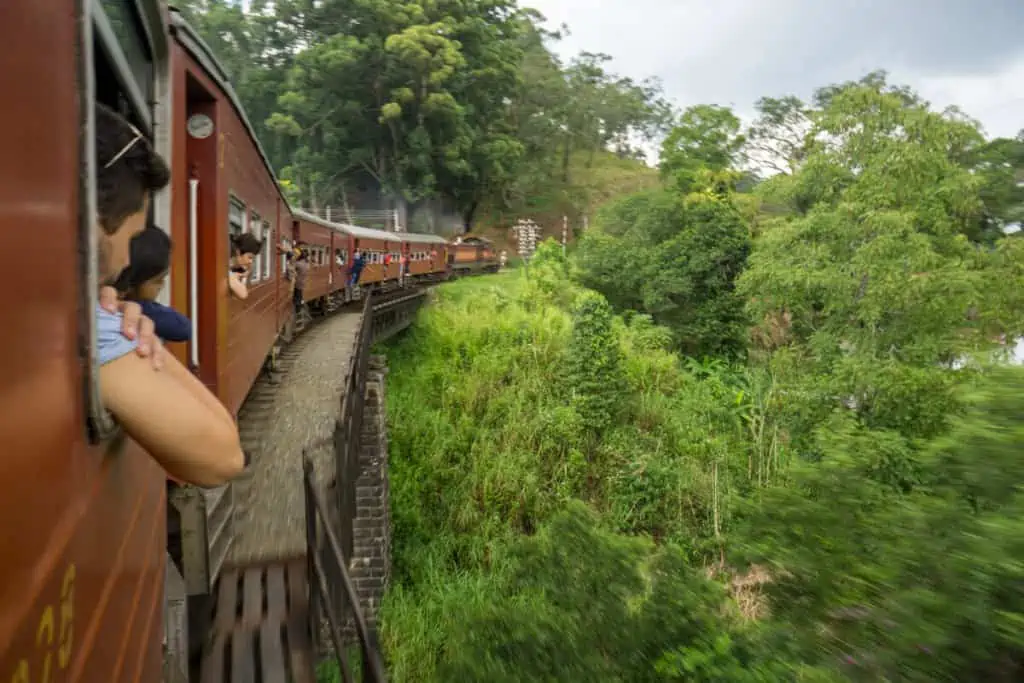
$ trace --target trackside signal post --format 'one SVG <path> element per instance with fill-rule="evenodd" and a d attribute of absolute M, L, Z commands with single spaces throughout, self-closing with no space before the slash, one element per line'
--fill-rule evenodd
<path fill-rule="evenodd" d="M 537 240 L 540 229 L 536 223 L 529 219 L 519 219 L 513 229 L 516 235 L 519 255 L 523 258 L 526 269 L 527 276 L 528 272 L 529 261 L 536 249 Z"/>

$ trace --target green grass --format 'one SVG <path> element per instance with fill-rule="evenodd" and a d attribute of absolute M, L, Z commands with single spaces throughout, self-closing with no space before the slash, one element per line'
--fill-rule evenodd
<path fill-rule="evenodd" d="M 515 540 L 533 532 L 574 500 L 582 500 L 598 512 L 609 530 L 683 539 L 695 553 L 709 533 L 710 476 L 703 423 L 714 420 L 713 406 L 724 402 L 713 387 L 684 371 L 678 358 L 666 350 L 668 336 L 639 317 L 627 323 L 616 319 L 614 329 L 622 354 L 622 371 L 628 385 L 625 412 L 596 440 L 589 435 L 571 399 L 566 354 L 573 329 L 572 306 L 582 292 L 549 263 L 536 263 L 528 276 L 521 270 L 457 281 L 437 288 L 433 300 L 410 329 L 387 349 L 389 364 L 388 406 L 394 578 L 381 610 L 382 637 L 393 681 L 433 681 L 459 614 L 466 604 L 490 605 L 508 567 L 508 550 Z"/>

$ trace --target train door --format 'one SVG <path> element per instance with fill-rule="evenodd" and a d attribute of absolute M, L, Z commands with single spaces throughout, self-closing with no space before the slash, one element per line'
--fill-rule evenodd
<path fill-rule="evenodd" d="M 185 75 L 185 105 L 186 109 L 185 152 L 186 186 L 180 189 L 187 197 L 186 274 L 187 310 L 192 326 L 192 339 L 188 346 L 188 364 L 209 387 L 216 385 L 217 307 L 219 303 L 217 274 L 218 232 L 219 227 L 217 200 L 218 170 L 217 164 L 218 138 L 215 97 L 190 72 Z"/>

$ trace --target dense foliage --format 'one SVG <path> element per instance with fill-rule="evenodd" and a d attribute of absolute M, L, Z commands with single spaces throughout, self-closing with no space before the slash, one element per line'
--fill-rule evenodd
<path fill-rule="evenodd" d="M 528 271 L 445 286 L 412 331 L 392 347 L 389 397 L 396 576 L 385 606 L 383 635 L 397 681 L 1013 681 L 1024 677 L 1024 460 L 1024 368 L 1007 366 L 1000 342 L 1024 333 L 1024 243 L 1017 235 L 1024 140 L 989 140 L 959 111 L 936 112 L 912 92 L 872 73 L 861 81 L 822 88 L 810 104 L 791 97 L 762 99 L 760 118 L 745 131 L 727 109 L 701 106 L 683 115 L 665 143 L 662 187 L 613 202 L 567 260 L 553 244 L 543 244 Z"/>
<path fill-rule="evenodd" d="M 467 228 L 484 209 L 513 213 L 539 206 L 577 213 L 591 200 L 571 175 L 578 162 L 586 166 L 612 149 L 622 157 L 638 157 L 635 141 L 656 133 L 667 122 L 668 111 L 655 82 L 635 82 L 606 71 L 607 55 L 585 53 L 563 65 L 546 46 L 560 37 L 541 28 L 541 15 L 518 6 L 515 0 L 252 0 L 246 9 L 232 0 L 188 0 L 177 3 L 224 65 L 275 168 L 289 184 L 297 201 L 304 205 L 364 208 L 359 202 L 379 197 L 416 204 L 441 198 L 459 214 Z"/>

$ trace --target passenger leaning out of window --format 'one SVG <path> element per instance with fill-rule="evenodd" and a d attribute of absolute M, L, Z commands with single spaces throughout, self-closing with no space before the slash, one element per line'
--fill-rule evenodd
<path fill-rule="evenodd" d="M 122 312 L 111 312 L 103 304 L 96 307 L 96 358 L 99 364 L 100 399 L 131 439 L 135 440 L 159 462 L 173 478 L 202 486 L 222 485 L 241 472 L 246 462 L 232 415 L 198 379 L 154 340 L 151 353 L 162 363 L 160 367 L 134 352 L 139 344 L 148 340 L 130 339 L 122 333 Z M 103 285 L 112 284 L 129 263 L 131 239 L 145 228 L 151 195 L 169 182 L 169 169 L 143 135 L 110 108 L 96 106 L 96 123 L 98 255 L 97 269 Z"/>
<path fill-rule="evenodd" d="M 252 264 L 255 256 L 262 251 L 263 242 L 250 233 L 243 233 L 239 235 L 232 235 L 230 241 L 232 255 L 229 273 L 229 291 L 238 298 L 243 300 L 248 297 L 248 285 Z"/>
<path fill-rule="evenodd" d="M 156 300 L 164 287 L 169 270 L 172 244 L 169 236 L 163 231 L 155 227 L 148 227 L 132 239 L 130 246 L 130 264 L 118 280 L 118 290 L 124 293 L 126 299 L 137 302 L 141 305 L 143 315 L 153 321 L 156 335 L 163 341 L 186 342 L 191 338 L 191 323 L 188 318 L 171 307 L 160 304 Z"/>

